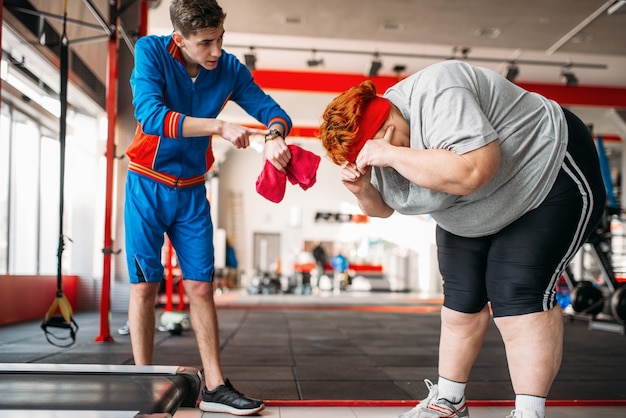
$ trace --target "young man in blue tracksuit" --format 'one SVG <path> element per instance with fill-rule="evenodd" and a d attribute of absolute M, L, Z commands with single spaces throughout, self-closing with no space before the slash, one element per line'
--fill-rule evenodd
<path fill-rule="evenodd" d="M 166 233 L 176 252 L 185 282 L 185 291 L 189 299 L 191 319 L 201 357 L 205 383 L 200 407 L 203 411 L 250 415 L 264 408 L 262 401 L 246 397 L 235 389 L 223 376 L 220 365 L 218 323 L 213 297 L 214 256 L 212 223 L 209 203 L 206 198 L 205 175 L 213 163 L 212 136 L 219 135 L 237 148 L 247 148 L 252 134 L 266 135 L 264 157 L 282 171 L 292 157 L 284 140 L 291 127 L 291 120 L 284 110 L 254 82 L 250 72 L 236 57 L 222 50 L 225 14 L 215 0 L 171 0 L 170 15 L 174 30 L 169 36 L 146 36 L 137 40 L 134 53 L 135 63 L 130 80 L 136 117 L 138 124 L 134 138 L 126 152 L 130 160 L 126 186 L 125 217 L 127 259 L 131 285 L 129 309 L 129 324 L 134 360 L 137 365 L 152 364 L 155 323 L 155 300 L 163 274 L 161 251 Z M 218 119 L 218 115 L 229 100 L 234 101 L 248 113 L 266 126 L 267 130 L 252 129 Z"/>

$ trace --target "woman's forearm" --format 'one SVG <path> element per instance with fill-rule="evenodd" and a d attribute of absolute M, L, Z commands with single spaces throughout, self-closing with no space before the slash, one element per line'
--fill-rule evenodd
<path fill-rule="evenodd" d="M 390 216 L 393 214 L 394 210 L 385 203 L 377 189 L 370 184 L 362 188 L 360 192 L 354 194 L 358 201 L 359 205 L 365 214 L 369 216 L 385 218 Z"/>

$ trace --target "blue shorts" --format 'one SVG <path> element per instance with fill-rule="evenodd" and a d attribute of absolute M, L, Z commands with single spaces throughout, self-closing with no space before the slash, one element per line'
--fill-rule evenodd
<path fill-rule="evenodd" d="M 444 306 L 459 312 L 474 313 L 481 311 L 489 301 L 495 318 L 546 311 L 555 306 L 556 285 L 560 275 L 601 219 L 605 211 L 606 193 L 602 179 L 596 149 L 586 126 L 572 114 L 565 111 L 569 129 L 569 141 L 567 153 L 558 176 L 549 194 L 539 207 L 529 212 L 496 234 L 475 238 L 463 238 L 436 227 L 439 265 L 444 282 Z"/>
<path fill-rule="evenodd" d="M 161 257 L 165 233 L 170 240 L 175 251 L 184 279 L 209 282 L 213 280 L 214 264 L 213 227 L 210 212 L 210 206 L 206 196 L 206 188 L 203 184 L 185 188 L 173 188 L 129 171 L 127 176 L 124 214 L 125 222 L 126 251 L 130 283 L 151 282 L 160 282 L 163 278 L 164 268 Z"/>

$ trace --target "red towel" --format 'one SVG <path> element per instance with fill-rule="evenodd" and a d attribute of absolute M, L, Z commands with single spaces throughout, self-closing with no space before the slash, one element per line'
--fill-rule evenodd
<path fill-rule="evenodd" d="M 303 149 L 295 145 L 288 145 L 292 157 L 286 167 L 287 177 L 293 185 L 299 184 L 302 189 L 306 190 L 315 184 L 316 180 L 316 174 L 321 158 L 317 155 L 309 151 Z"/>
<path fill-rule="evenodd" d="M 286 173 L 279 171 L 268 161 L 265 162 L 263 169 L 256 181 L 256 189 L 258 193 L 267 199 L 275 203 L 279 202 L 283 199 L 286 188 L 286 184 L 287 178 L 293 185 L 298 184 L 305 191 L 316 183 L 316 174 L 321 158 L 317 155 L 292 144 L 288 146 L 291 153 L 291 158 L 285 169 Z"/>
<path fill-rule="evenodd" d="M 266 160 L 262 171 L 256 181 L 256 189 L 258 193 L 267 199 L 275 203 L 279 202 L 283 199 L 286 189 L 286 174 L 276 169 L 270 161 Z"/>

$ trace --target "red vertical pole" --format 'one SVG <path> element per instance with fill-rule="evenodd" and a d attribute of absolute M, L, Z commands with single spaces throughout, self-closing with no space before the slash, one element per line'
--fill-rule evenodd
<path fill-rule="evenodd" d="M 148 18 L 149 6 L 149 1 L 147 0 L 143 0 L 141 1 L 140 10 L 140 19 L 139 28 L 138 33 L 139 31 L 139 36 L 144 36 L 147 34 Z"/>
<path fill-rule="evenodd" d="M 165 285 L 166 289 L 166 298 L 165 311 L 169 312 L 173 310 L 173 267 L 172 265 L 173 247 L 169 239 L 166 238 L 166 260 L 165 264 L 166 274 L 166 281 Z"/>
<path fill-rule="evenodd" d="M 115 139 L 117 116 L 118 47 L 118 6 L 119 0 L 110 1 L 109 15 L 113 30 L 108 42 L 108 57 L 106 93 L 106 106 L 108 122 L 106 156 L 107 163 L 106 174 L 106 194 L 104 232 L 104 246 L 103 251 L 104 255 L 102 284 L 100 308 L 100 335 L 96 337 L 95 342 L 114 342 L 110 332 L 109 318 L 110 306 L 111 272 L 111 260 L 112 250 L 111 225 L 113 205 L 113 190 L 115 151 Z"/>
<path fill-rule="evenodd" d="M 178 288 L 179 298 L 179 302 L 177 308 L 178 311 L 183 311 L 186 309 L 184 300 L 185 294 L 184 285 L 184 281 L 182 277 L 179 280 L 178 284 L 179 284 Z"/>

